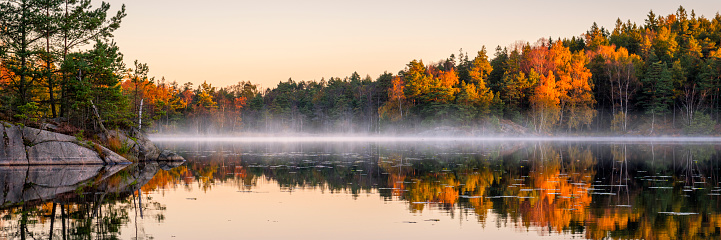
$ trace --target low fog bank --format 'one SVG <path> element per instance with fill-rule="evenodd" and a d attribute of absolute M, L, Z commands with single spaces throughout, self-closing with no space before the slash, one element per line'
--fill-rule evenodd
<path fill-rule="evenodd" d="M 216 136 L 206 136 L 178 134 L 170 135 L 160 134 L 153 134 L 149 136 L 152 141 L 165 142 L 245 142 L 249 143 L 266 142 L 381 142 L 526 142 L 537 142 L 541 141 L 550 142 L 605 142 L 612 143 L 633 142 L 646 143 L 644 142 L 673 143 L 677 142 L 688 143 L 721 143 L 721 137 L 640 137 L 618 136 L 592 137 L 594 136 L 537 136 L 427 136 L 417 135 L 413 136 L 375 135 L 356 135 L 338 134 L 316 135 L 311 134 L 303 135 L 264 135 L 260 134 L 254 135 L 230 136 L 224 136 L 220 135 Z"/>
<path fill-rule="evenodd" d="M 243 131 L 217 131 L 211 127 L 202 129 L 194 128 L 189 130 L 155 131 L 149 135 L 152 141 L 169 141 L 173 142 L 184 141 L 215 142 L 421 142 L 476 141 L 482 142 L 505 141 L 541 141 L 564 142 L 712 142 L 721 142 L 721 137 L 711 136 L 654 136 L 632 135 L 604 135 L 593 133 L 555 134 L 538 134 L 510 121 L 502 121 L 493 127 L 483 126 L 472 127 L 468 126 L 457 127 L 445 126 L 426 126 L 410 128 L 398 128 L 388 127 L 374 131 L 370 130 L 363 131 L 352 128 L 342 129 L 336 129 L 332 131 L 294 130 L 286 128 L 271 128 L 260 131 L 247 130 Z"/>
<path fill-rule="evenodd" d="M 433 139 L 439 141 L 471 140 L 476 141 L 539 141 L 610 141 L 689 142 L 718 142 L 721 137 L 717 134 L 721 131 L 709 131 L 703 135 L 699 133 L 686 135 L 678 131 L 671 131 L 656 124 L 655 130 L 639 125 L 628 131 L 622 133 L 611 129 L 560 130 L 551 132 L 540 132 L 524 124 L 509 120 L 492 117 L 487 121 L 403 121 L 384 123 L 380 122 L 362 121 L 286 121 L 271 118 L 255 124 L 245 123 L 247 119 L 238 125 L 220 125 L 205 121 L 187 125 L 170 125 L 154 124 L 150 129 L 152 139 L 161 140 L 182 139 L 208 141 L 247 141 L 295 141 L 416 141 Z"/>

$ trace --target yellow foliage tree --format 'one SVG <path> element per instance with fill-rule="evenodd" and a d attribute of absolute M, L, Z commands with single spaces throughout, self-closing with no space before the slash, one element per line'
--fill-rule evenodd
<path fill-rule="evenodd" d="M 469 102 L 469 100 L 474 104 L 482 115 L 488 114 L 490 110 L 490 104 L 494 97 L 493 93 L 487 86 L 487 80 L 490 73 L 493 69 L 488 60 L 487 51 L 484 45 L 472 62 L 468 73 L 470 78 L 470 83 L 463 86 L 461 90 L 466 95 L 465 98 L 469 98 L 473 95 L 472 99 L 468 99 L 463 101 Z M 470 88 L 476 88 L 471 91 Z"/>

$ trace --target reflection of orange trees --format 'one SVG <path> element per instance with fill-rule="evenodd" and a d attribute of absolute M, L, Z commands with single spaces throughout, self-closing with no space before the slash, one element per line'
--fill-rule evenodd
<path fill-rule="evenodd" d="M 508 198 L 503 201 L 520 201 L 519 205 L 524 227 L 535 226 L 544 228 L 549 227 L 558 232 L 568 229 L 572 222 L 583 223 L 586 217 L 585 212 L 592 200 L 589 190 L 595 172 L 592 166 L 596 163 L 589 149 L 582 150 L 574 147 L 569 147 L 567 157 L 549 147 L 542 147 L 537 149 L 531 157 L 531 169 L 525 187 L 517 190 L 519 196 L 527 198 Z"/>
<path fill-rule="evenodd" d="M 180 182 L 184 180 L 185 176 L 189 176 L 190 172 L 186 166 L 181 166 L 174 168 L 167 171 L 162 169 L 157 172 L 151 180 L 146 184 L 141 187 L 142 191 L 146 194 L 159 189 L 175 188 Z"/>
<path fill-rule="evenodd" d="M 697 236 L 718 236 L 721 232 L 721 214 L 717 213 L 702 216 L 698 215 L 691 216 L 691 222 L 685 228 L 687 230 L 684 235 L 679 238 L 685 239 L 689 239 L 698 238 Z M 679 222 L 679 219 L 673 219 L 678 222 Z M 704 222 L 704 218 L 707 220 Z"/>
<path fill-rule="evenodd" d="M 492 202 L 488 199 L 484 198 L 486 191 L 497 178 L 487 166 L 483 166 L 476 169 L 467 169 L 454 171 L 446 169 L 436 169 L 430 172 L 421 172 L 416 170 L 408 164 L 404 164 L 402 156 L 397 154 L 392 155 L 379 161 L 379 165 L 388 175 L 388 181 L 392 187 L 392 192 L 393 196 L 398 196 L 402 199 L 409 202 L 411 211 L 415 212 L 423 210 L 426 203 L 434 203 L 442 205 L 445 209 L 451 209 L 459 200 L 460 195 L 467 195 L 469 204 L 475 209 L 476 213 L 484 219 L 487 211 L 492 208 Z"/>
<path fill-rule="evenodd" d="M 215 181 L 219 176 L 217 176 L 222 169 L 219 163 L 215 162 L 210 162 L 206 163 L 187 163 L 169 170 L 165 170 L 159 169 L 158 171 L 149 182 L 142 187 L 143 192 L 147 193 L 159 189 L 174 188 L 181 184 L 185 186 L 185 190 L 190 191 L 192 190 L 191 184 L 197 182 L 199 188 L 205 191 L 210 190 Z"/>
<path fill-rule="evenodd" d="M 384 157 L 379 158 L 378 164 L 381 169 L 388 174 L 388 181 L 392 187 L 392 196 L 396 196 L 400 197 L 404 195 L 404 191 L 406 188 L 405 182 L 410 180 L 405 178 L 408 176 L 413 176 L 415 172 L 412 167 L 403 165 L 403 156 L 399 154 L 395 153 L 383 158 Z"/>
<path fill-rule="evenodd" d="M 205 193 L 206 192 L 212 188 L 214 182 L 214 178 L 213 175 L 218 169 L 218 165 L 214 164 L 210 165 L 205 165 L 198 169 L 195 173 L 197 177 L 198 181 L 198 187 L 202 189 Z"/>
<path fill-rule="evenodd" d="M 404 176 L 406 175 L 394 174 L 389 174 L 389 182 L 392 183 L 392 196 L 396 196 L 399 197 L 403 195 L 403 191 L 405 188 L 404 182 L 406 177 Z"/>
<path fill-rule="evenodd" d="M 609 235 L 614 239 L 647 239 L 651 240 L 658 239 L 704 239 L 717 238 L 720 233 L 721 225 L 721 214 L 716 213 L 708 214 L 700 214 L 684 216 L 670 216 L 662 214 L 657 215 L 646 212 L 642 209 L 636 210 L 615 208 L 617 209 L 605 209 L 603 214 L 590 214 L 587 222 L 586 239 L 606 239 Z M 636 226 L 630 227 L 631 223 Z"/>
<path fill-rule="evenodd" d="M 210 190 L 215 182 L 216 181 L 223 181 L 228 180 L 229 177 L 237 177 L 237 170 L 230 165 L 239 165 L 241 161 L 239 156 L 227 156 L 223 154 L 224 148 L 218 149 L 206 159 L 202 161 L 189 161 L 182 165 L 188 169 L 182 175 L 186 190 L 191 190 L 190 184 L 197 182 L 199 188 L 205 191 Z"/>
<path fill-rule="evenodd" d="M 389 179 L 393 184 L 393 188 L 394 196 L 402 196 L 402 199 L 408 201 L 412 212 L 423 211 L 425 203 L 434 203 L 441 204 L 444 208 L 449 209 L 453 208 L 458 201 L 461 193 L 468 198 L 468 202 L 479 216 L 480 221 L 484 220 L 488 210 L 492 208 L 492 203 L 489 199 L 485 198 L 486 191 L 493 182 L 495 178 L 490 170 L 484 168 L 483 170 L 469 173 L 462 173 L 459 178 L 453 172 L 437 172 L 420 175 L 403 176 L 393 173 L 389 174 Z"/>
<path fill-rule="evenodd" d="M 419 174 L 411 166 L 403 164 L 403 156 L 398 154 L 393 154 L 383 160 L 379 161 L 379 165 L 389 175 L 388 180 L 392 185 L 393 196 L 401 196 L 401 198 L 410 202 L 412 211 L 422 211 L 426 202 L 440 203 L 447 207 L 451 207 L 457 202 L 459 194 L 457 190 L 458 182 L 453 174 L 444 171 L 425 174 Z"/>
<path fill-rule="evenodd" d="M 608 197 L 609 205 L 603 210 L 587 214 L 586 229 L 586 239 L 605 239 L 610 237 L 616 239 L 710 239 L 719 237 L 721 226 L 721 216 L 716 212 L 717 201 L 716 197 L 708 196 L 710 190 L 704 190 L 703 185 L 695 185 L 698 189 L 692 193 L 684 192 L 689 180 L 694 181 L 693 175 L 697 175 L 704 181 L 698 165 L 686 165 L 686 181 L 679 181 L 675 178 L 668 182 L 662 180 L 663 184 L 670 184 L 672 186 L 638 182 L 629 172 L 634 172 L 627 162 L 632 159 L 637 159 L 638 151 L 632 151 L 631 146 L 621 145 L 616 145 L 611 147 L 610 151 L 613 162 L 613 170 L 605 178 L 610 180 L 610 184 L 615 186 L 610 190 L 618 195 Z M 651 189 L 644 189 L 648 185 L 670 187 L 661 193 Z M 661 211 L 672 212 L 691 212 L 696 213 L 691 215 L 677 216 L 661 213 Z M 617 207 L 613 209 L 614 204 L 623 205 L 633 205 L 633 208 Z M 647 157 L 653 160 L 653 155 Z"/>
<path fill-rule="evenodd" d="M 254 187 L 257 183 L 257 176 L 253 174 L 249 174 L 246 169 L 241 166 L 235 166 L 232 173 L 233 177 L 233 182 L 239 189 L 250 190 L 253 185 Z"/>
<path fill-rule="evenodd" d="M 587 223 L 588 221 L 588 227 L 586 230 L 586 238 L 591 239 L 602 239 L 607 237 L 609 232 L 627 230 L 630 222 L 637 222 L 641 215 L 640 213 L 634 212 L 629 208 L 616 208 L 614 209 L 605 209 L 602 214 L 588 214 Z M 643 224 L 639 227 L 643 229 L 637 233 L 648 237 L 639 237 L 641 236 L 631 237 L 634 239 L 655 239 L 653 238 L 649 238 L 660 234 L 650 232 L 651 228 L 648 228 L 648 224 Z M 645 234 L 641 232 L 648 232 Z"/>
<path fill-rule="evenodd" d="M 469 197 L 468 201 L 476 214 L 478 215 L 478 220 L 484 223 L 487 216 L 488 210 L 492 209 L 493 205 L 491 200 L 486 198 L 486 191 L 493 183 L 498 178 L 491 172 L 489 168 L 484 168 L 477 171 L 467 173 L 463 173 L 460 178 L 460 192 Z"/>
<path fill-rule="evenodd" d="M 538 227 L 542 229 L 550 228 L 557 232 L 567 231 L 579 224 L 583 224 L 591 213 L 586 213 L 593 199 L 589 191 L 596 173 L 594 167 L 597 162 L 590 149 L 574 146 L 561 150 L 555 149 L 551 146 L 538 146 L 528 154 L 528 164 L 518 169 L 528 169 L 526 177 L 523 170 L 518 171 L 515 164 L 507 165 L 511 168 L 493 171 L 488 160 L 482 160 L 473 168 L 449 170 L 444 168 L 425 172 L 415 171 L 411 168 L 405 168 L 396 155 L 379 164 L 389 175 L 389 180 L 394 189 L 394 194 L 401 194 L 402 199 L 409 202 L 411 211 L 422 211 L 427 203 L 436 203 L 447 209 L 452 209 L 459 201 L 459 197 L 467 198 L 467 202 L 477 215 L 479 221 L 484 222 L 490 209 L 494 209 L 494 204 L 502 204 L 495 207 L 509 210 L 504 213 L 521 227 Z"/>
<path fill-rule="evenodd" d="M 422 176 L 416 176 L 407 187 L 408 191 L 405 196 L 405 199 L 411 202 L 411 211 L 422 211 L 425 202 L 441 203 L 447 208 L 452 207 L 458 199 L 459 194 L 456 188 L 458 186 L 458 182 L 454 174 L 444 172 L 440 173 L 435 173 Z"/>

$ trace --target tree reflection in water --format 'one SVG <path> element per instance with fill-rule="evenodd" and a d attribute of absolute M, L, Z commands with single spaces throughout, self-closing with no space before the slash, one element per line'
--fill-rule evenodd
<path fill-rule="evenodd" d="M 2 219 L 0 223 L 7 238 L 20 239 L 118 239 L 121 226 L 131 222 L 135 224 L 136 236 L 142 238 L 143 230 L 137 218 L 149 217 L 162 222 L 164 209 L 161 203 L 143 198 L 141 188 L 159 172 L 172 172 L 173 163 L 148 162 L 139 164 L 107 166 L 42 166 L 4 167 L 0 168 L 0 184 L 5 190 L 2 200 Z M 154 210 L 152 216 L 143 216 L 143 210 Z"/>
<path fill-rule="evenodd" d="M 188 170 L 203 186 L 207 180 L 233 184 L 240 190 L 251 190 L 259 178 L 274 180 L 285 190 L 309 188 L 325 192 L 358 194 L 362 193 L 377 194 L 387 201 L 406 201 L 410 212 L 421 212 L 429 208 L 445 212 L 453 217 L 475 217 L 484 227 L 491 213 L 499 220 L 495 226 L 514 226 L 520 231 L 537 231 L 539 235 L 569 234 L 581 234 L 590 239 L 702 239 L 718 237 L 720 228 L 718 162 L 721 152 L 716 145 L 550 142 L 524 142 L 499 144 L 477 143 L 448 146 L 420 145 L 358 144 L 306 144 L 302 146 L 273 145 L 247 146 L 245 150 L 232 145 L 177 147 L 188 150 Z M 208 155 L 197 154 L 209 148 L 217 148 Z"/>
<path fill-rule="evenodd" d="M 2 226 L 10 238 L 117 238 L 122 225 L 132 225 L 138 237 L 143 238 L 143 222 L 163 222 L 165 209 L 162 198 L 150 199 L 144 196 L 153 193 L 163 196 L 166 190 L 191 191 L 196 188 L 206 192 L 220 184 L 234 186 L 240 191 L 251 191 L 263 180 L 277 183 L 281 191 L 311 190 L 323 193 L 363 194 L 377 195 L 386 201 L 401 201 L 406 203 L 409 212 L 440 211 L 454 218 L 475 219 L 484 227 L 511 227 L 519 231 L 535 231 L 538 235 L 581 234 L 588 239 L 704 239 L 720 237 L 721 223 L 719 173 L 720 146 L 711 145 L 551 142 L 481 143 L 388 144 L 365 143 L 246 144 L 242 147 L 232 144 L 169 145 L 189 160 L 180 167 L 170 168 L 151 163 L 130 166 L 118 171 L 99 170 L 97 174 L 61 190 L 51 198 L 8 200 L 13 190 L 4 195 Z M 40 184 L 4 187 L 11 190 L 39 188 Z M 12 171 L 2 170 L 6 180 Z M 490 219 L 496 219 L 491 226 L 486 226 Z"/>

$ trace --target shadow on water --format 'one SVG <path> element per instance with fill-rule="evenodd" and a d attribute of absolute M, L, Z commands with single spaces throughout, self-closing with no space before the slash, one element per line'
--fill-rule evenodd
<path fill-rule="evenodd" d="M 147 162 L 138 164 L 105 166 L 97 165 L 19 166 L 0 166 L 0 186 L 3 190 L 0 200 L 2 204 L 0 210 L 2 217 L 0 224 L 3 228 L 2 237 L 13 239 L 76 239 L 80 238 L 115 239 L 119 234 L 120 226 L 131 221 L 131 216 L 143 218 L 143 210 L 158 204 L 157 202 L 143 202 L 141 187 L 147 184 L 159 172 L 171 169 L 182 163 L 168 162 Z M 162 218 L 162 215 L 150 217 Z"/>

